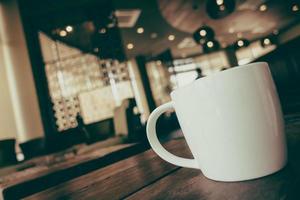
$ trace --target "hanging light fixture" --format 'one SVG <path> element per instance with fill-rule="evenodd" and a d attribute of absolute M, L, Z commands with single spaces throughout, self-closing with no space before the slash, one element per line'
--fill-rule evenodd
<path fill-rule="evenodd" d="M 262 47 L 265 47 L 270 46 L 276 44 L 276 39 L 275 35 L 272 35 L 265 37 L 260 40 L 260 43 Z"/>
<path fill-rule="evenodd" d="M 298 12 L 299 10 L 299 5 L 297 4 L 293 4 L 292 7 L 292 11 L 294 12 Z"/>
<path fill-rule="evenodd" d="M 142 34 L 144 32 L 144 28 L 143 27 L 139 27 L 138 29 L 137 27 L 137 32 L 138 34 Z"/>
<path fill-rule="evenodd" d="M 203 47 L 203 51 L 206 53 L 208 53 L 218 50 L 220 47 L 220 45 L 218 41 L 214 40 L 210 40 L 206 42 L 201 46 Z"/>
<path fill-rule="evenodd" d="M 259 11 L 263 12 L 267 11 L 268 7 L 266 4 L 261 4 L 259 7 Z"/>
<path fill-rule="evenodd" d="M 128 43 L 127 45 L 127 49 L 130 50 L 134 48 L 134 45 L 132 43 Z"/>
<path fill-rule="evenodd" d="M 62 37 L 66 37 L 68 33 L 68 32 L 64 30 L 60 30 L 59 32 L 59 36 Z"/>
<path fill-rule="evenodd" d="M 234 45 L 235 49 L 237 49 L 249 46 L 250 43 L 249 40 L 241 38 L 239 39 L 238 39 Z"/>
<path fill-rule="evenodd" d="M 168 40 L 171 41 L 175 40 L 175 35 L 171 34 L 168 36 Z"/>
<path fill-rule="evenodd" d="M 67 26 L 66 26 L 65 30 L 70 33 L 71 32 L 72 32 L 74 28 L 72 27 L 74 26 L 69 25 Z"/>
<path fill-rule="evenodd" d="M 220 19 L 225 17 L 233 12 L 235 8 L 235 0 L 208 0 L 206 4 L 206 10 L 210 18 L 211 17 L 213 19 Z"/>
<path fill-rule="evenodd" d="M 213 40 L 215 35 L 215 34 L 212 28 L 208 26 L 204 25 L 206 26 L 203 26 L 199 28 L 194 32 L 193 37 L 196 42 L 200 44 L 204 44 L 205 43 L 209 40 Z"/>

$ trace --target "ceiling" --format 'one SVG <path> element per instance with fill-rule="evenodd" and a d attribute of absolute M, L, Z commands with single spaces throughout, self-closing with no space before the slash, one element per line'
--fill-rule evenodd
<path fill-rule="evenodd" d="M 298 22 L 300 18 L 300 12 L 293 12 L 290 8 L 297 2 L 299 6 L 299 1 L 291 0 L 236 0 L 235 11 L 229 15 L 221 19 L 215 20 L 210 18 L 206 12 L 205 7 L 208 0 L 149 0 L 145 1 L 137 0 L 113 0 L 112 2 L 107 0 L 79 0 L 75 1 L 67 0 L 46 0 L 42 1 L 26 0 L 20 0 L 22 13 L 31 19 L 31 23 L 51 36 L 56 38 L 85 51 L 94 51 L 98 45 L 101 51 L 107 49 L 110 41 L 119 42 L 121 46 L 119 52 L 124 51 L 125 55 L 129 58 L 139 55 L 154 56 L 170 48 L 174 57 L 184 57 L 202 53 L 201 47 L 193 42 L 192 37 L 192 33 L 198 28 L 203 25 L 207 25 L 213 28 L 217 39 L 223 47 L 233 44 L 240 36 L 249 40 L 255 40 L 270 34 L 275 30 L 283 30 Z M 99 28 L 97 24 L 105 21 L 109 14 L 108 9 L 111 5 L 117 10 L 130 10 L 135 9 L 140 10 L 140 14 L 134 26 L 129 28 L 120 28 L 114 27 L 114 31 L 110 32 L 110 27 L 105 34 L 110 35 L 108 40 L 103 39 L 108 43 L 105 48 L 101 47 L 102 43 L 95 45 L 95 37 L 104 37 L 95 35 Z M 66 37 L 61 38 L 52 30 L 56 30 L 68 25 L 74 26 L 74 32 Z M 259 6 L 264 3 L 267 7 L 266 12 L 259 11 Z M 137 27 L 143 27 L 144 31 L 141 35 L 137 33 Z M 175 35 L 175 39 L 171 41 L 167 39 L 170 34 Z M 130 43 L 134 44 L 132 50 L 125 47 Z M 157 38 L 150 37 L 156 34 Z"/>
<path fill-rule="evenodd" d="M 202 53 L 201 46 L 197 46 L 185 48 L 178 48 L 178 45 L 185 39 L 188 45 L 193 46 L 192 42 L 192 35 L 196 29 L 203 25 L 207 25 L 213 28 L 217 40 L 225 47 L 232 44 L 240 37 L 250 40 L 255 40 L 270 34 L 277 29 L 282 30 L 299 21 L 299 12 L 292 12 L 291 8 L 295 1 L 274 0 L 270 1 L 256 0 L 236 0 L 236 8 L 233 13 L 222 19 L 215 20 L 210 18 L 206 13 L 205 6 L 207 1 L 203 0 L 166 0 L 148 1 L 147 5 L 144 4 L 145 1 L 129 1 L 115 0 L 116 9 L 123 9 L 138 8 L 142 10 L 141 15 L 135 27 L 131 29 L 121 29 L 124 43 L 131 42 L 135 44 L 135 48 L 131 50 L 127 50 L 127 55 L 132 56 L 141 53 L 151 55 L 155 55 L 161 52 L 166 48 L 171 48 L 174 57 L 182 57 Z M 140 26 L 144 27 L 145 31 L 142 35 L 136 34 L 136 28 Z M 259 6 L 265 2 L 267 6 L 267 10 L 263 12 L 259 11 Z M 154 40 L 150 38 L 151 32 L 158 32 L 158 37 Z M 170 33 L 175 35 L 175 41 L 168 41 L 167 37 Z"/>

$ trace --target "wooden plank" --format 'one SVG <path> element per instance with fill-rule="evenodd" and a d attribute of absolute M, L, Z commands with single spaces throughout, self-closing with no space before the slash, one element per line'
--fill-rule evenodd
<path fill-rule="evenodd" d="M 212 181 L 207 179 L 202 175 L 200 170 L 182 169 L 173 166 L 161 160 L 151 151 L 140 154 L 85 175 L 50 188 L 30 196 L 26 199 L 119 199 L 121 198 L 136 199 L 197 199 L 201 198 L 208 199 L 280 199 L 281 196 L 284 199 L 292 199 L 298 195 L 297 187 L 300 183 L 299 179 L 300 175 L 300 117 L 299 120 L 288 120 L 286 126 L 286 130 L 288 138 L 289 156 L 289 163 L 287 167 L 279 173 L 263 178 L 250 181 L 231 183 L 224 183 Z M 173 152 L 177 154 L 181 153 L 185 154 L 189 151 L 184 142 L 180 143 L 173 143 L 179 141 L 170 141 L 166 146 Z"/>
<path fill-rule="evenodd" d="M 2 177 L 0 179 L 0 187 L 4 187 L 4 185 L 10 185 L 17 184 L 28 179 L 28 180 L 50 173 L 73 166 L 92 159 L 98 158 L 105 155 L 132 145 L 128 144 L 125 144 L 123 145 L 117 145 L 104 148 L 100 149 L 96 151 L 89 152 L 89 154 L 85 155 L 80 154 L 76 156 L 72 156 L 68 159 L 69 155 L 62 155 L 58 157 L 50 156 L 46 156 L 35 159 L 27 163 L 13 167 L 13 169 L 7 169 L 12 170 L 13 174 L 6 173 L 6 176 L 4 176 L 4 172 L 10 172 L 5 169 L 2 173 Z M 65 153 L 68 154 L 68 152 Z"/>
<path fill-rule="evenodd" d="M 228 183 L 213 181 L 204 177 L 200 170 L 188 169 L 181 169 L 137 192 L 126 198 L 131 200 L 140 199 L 206 199 L 219 200 L 224 199 L 237 200 L 241 199 L 246 200 L 251 200 L 255 199 L 260 200 L 277 200 L 300 199 L 300 137 L 300 119 L 291 123 L 287 123 L 286 128 L 288 147 L 288 153 L 289 161 L 287 166 L 282 170 L 272 175 L 257 179 L 248 181 Z"/>
<path fill-rule="evenodd" d="M 153 199 L 182 199 L 186 200 L 191 199 L 221 200 L 225 199 L 236 200 L 267 200 L 291 199 L 295 199 L 296 195 L 300 196 L 296 192 L 296 180 L 288 167 L 287 168 L 273 175 L 263 178 L 248 181 L 227 183 L 214 181 L 208 179 L 204 177 L 200 170 L 188 169 L 184 168 L 177 171 L 147 187 L 134 194 L 127 198 L 128 200 Z"/>
<path fill-rule="evenodd" d="M 287 197 L 292 198 L 298 195 L 296 188 L 299 181 L 299 160 L 298 155 L 300 144 L 299 124 L 295 126 L 287 125 L 288 139 L 291 161 L 288 167 L 282 171 L 273 175 L 263 178 L 250 181 L 231 183 L 225 183 L 212 181 L 205 178 L 199 170 L 185 169 L 180 169 L 161 160 L 154 154 L 149 158 L 147 154 L 152 151 L 135 156 L 126 160 L 107 167 L 106 169 L 98 170 L 94 172 L 57 186 L 31 196 L 27 199 L 54 199 L 58 198 L 69 199 L 119 199 L 127 197 L 130 199 L 197 199 L 201 198 L 208 199 L 278 199 Z M 172 145 L 173 150 L 181 151 L 181 144 L 174 145 L 171 141 L 168 146 Z M 132 159 L 139 161 L 137 165 L 132 164 Z M 166 166 L 167 171 L 164 171 Z"/>
<path fill-rule="evenodd" d="M 2 183 L 7 177 L 16 173 L 19 174 L 25 174 L 28 176 L 33 172 L 24 171 L 30 168 L 30 171 L 34 171 L 33 168 L 36 168 L 36 171 L 38 171 L 42 168 L 47 171 L 49 170 L 46 166 L 52 166 L 64 162 L 68 162 L 69 160 L 78 161 L 78 163 L 85 161 L 85 160 L 94 159 L 100 156 L 103 156 L 105 152 L 112 152 L 119 149 L 127 147 L 135 143 L 129 144 L 124 144 L 124 137 L 113 137 L 115 138 L 110 138 L 104 141 L 98 142 L 91 145 L 81 144 L 72 147 L 64 150 L 60 152 L 57 152 L 37 157 L 15 165 L 6 167 L 0 168 L 0 176 Z"/>
<path fill-rule="evenodd" d="M 0 198 L 14 199 L 18 199 L 31 194 L 41 191 L 45 189 L 79 176 L 108 165 L 117 161 L 127 158 L 132 155 L 136 154 L 143 151 L 149 147 L 144 144 L 139 144 L 134 146 L 122 145 L 118 145 L 111 147 L 104 148 L 84 155 L 78 155 L 70 159 L 65 162 L 58 160 L 53 163 L 52 161 L 46 165 L 45 164 L 31 168 L 26 169 L 9 175 L 0 177 Z"/>
<path fill-rule="evenodd" d="M 66 199 L 121 199 L 139 190 L 149 184 L 179 169 L 180 168 L 164 161 L 155 154 L 152 150 L 148 150 L 147 152 L 140 154 L 93 172 L 56 186 L 28 197 L 27 199 L 57 199 L 59 198 Z M 166 143 L 166 148 L 177 155 L 191 157 L 191 155 L 184 140 L 174 140 Z"/>

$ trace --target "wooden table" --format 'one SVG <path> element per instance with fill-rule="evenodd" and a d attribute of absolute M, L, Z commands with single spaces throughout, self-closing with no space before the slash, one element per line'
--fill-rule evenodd
<path fill-rule="evenodd" d="M 87 173 L 128 157 L 131 155 L 144 151 L 146 147 L 134 143 L 126 144 L 120 144 L 120 140 L 124 140 L 121 138 L 112 138 L 105 141 L 86 146 L 87 145 L 82 145 L 71 148 L 64 151 L 32 159 L 20 164 L 0 169 L 0 199 L 19 199 L 43 190 Z"/>
<path fill-rule="evenodd" d="M 139 154 L 92 172 L 26 197 L 26 199 L 126 199 L 134 200 L 149 199 L 189 199 L 222 200 L 226 199 L 235 200 L 281 200 L 300 199 L 300 119 L 294 117 L 285 119 L 287 123 L 286 130 L 288 143 L 289 157 L 288 165 L 282 170 L 272 175 L 257 179 L 248 181 L 230 183 L 218 182 L 210 180 L 204 177 L 200 170 L 177 167 L 162 160 L 151 150 Z M 190 157 L 191 155 L 183 139 L 177 139 L 166 143 L 165 147 L 177 155 Z"/>

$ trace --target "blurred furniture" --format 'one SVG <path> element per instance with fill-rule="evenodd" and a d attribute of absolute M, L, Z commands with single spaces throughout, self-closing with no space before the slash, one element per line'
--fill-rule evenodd
<path fill-rule="evenodd" d="M 98 141 L 106 139 L 114 135 L 114 127 L 113 118 L 111 118 L 102 121 L 85 125 L 86 129 L 88 132 L 90 138 L 89 143 L 93 143 Z"/>
<path fill-rule="evenodd" d="M 129 133 L 128 137 L 130 141 L 141 141 L 146 139 L 146 136 L 145 127 L 141 122 L 140 113 L 138 113 L 138 110 L 137 105 L 135 99 L 131 98 L 130 100 L 129 98 L 129 104 L 126 110 L 127 125 L 128 127 Z"/>
<path fill-rule="evenodd" d="M 69 129 L 56 134 L 52 136 L 47 137 L 47 138 L 45 141 L 45 148 L 46 154 L 62 151 L 63 151 L 77 144 L 84 143 L 86 138 L 84 134 L 82 134 L 78 128 L 71 128 L 73 129 Z"/>
<path fill-rule="evenodd" d="M 151 150 L 145 152 L 113 164 L 105 168 L 99 169 L 69 181 L 59 184 L 40 192 L 27 197 L 26 199 L 126 199 L 209 199 L 213 200 L 218 199 L 257 199 L 261 200 L 296 199 L 300 199 L 300 193 L 299 189 L 300 179 L 300 159 L 299 155 L 300 151 L 300 120 L 298 112 L 298 117 L 292 116 L 286 119 L 286 127 L 289 155 L 289 163 L 284 169 L 274 174 L 265 177 L 247 181 L 229 183 L 213 181 L 205 178 L 200 170 L 177 167 L 162 160 Z M 165 146 L 171 152 L 181 156 L 190 157 L 191 155 L 183 139 L 169 141 Z"/>
<path fill-rule="evenodd" d="M 0 167 L 3 166 L 15 164 L 17 163 L 15 148 L 15 139 L 6 139 L 4 140 L 0 140 Z"/>
<path fill-rule="evenodd" d="M 144 127 L 141 122 L 140 118 L 140 114 L 136 111 L 137 107 L 135 99 L 131 98 L 130 99 L 126 99 L 122 101 L 122 104 L 118 107 L 115 108 L 114 113 L 114 122 L 115 134 L 118 136 L 122 135 L 127 136 L 130 141 L 140 141 L 144 139 L 145 139 L 145 135 L 146 135 Z"/>
<path fill-rule="evenodd" d="M 128 130 L 126 114 L 126 108 L 127 110 L 129 103 L 129 101 L 130 100 L 126 99 L 122 101 L 121 105 L 115 108 L 114 111 L 114 119 L 113 117 L 114 123 L 115 135 L 123 135 L 128 136 Z"/>
<path fill-rule="evenodd" d="M 37 138 L 20 144 L 19 145 L 21 149 L 23 154 L 24 154 L 25 159 L 29 159 L 33 157 L 40 156 L 38 155 L 43 155 L 45 152 L 45 142 L 44 138 Z"/>
<path fill-rule="evenodd" d="M 78 125 L 77 128 L 80 134 L 83 135 L 86 142 L 86 143 L 90 143 L 88 142 L 91 141 L 91 137 L 85 126 L 83 119 L 80 114 L 77 114 L 76 119 Z"/>

